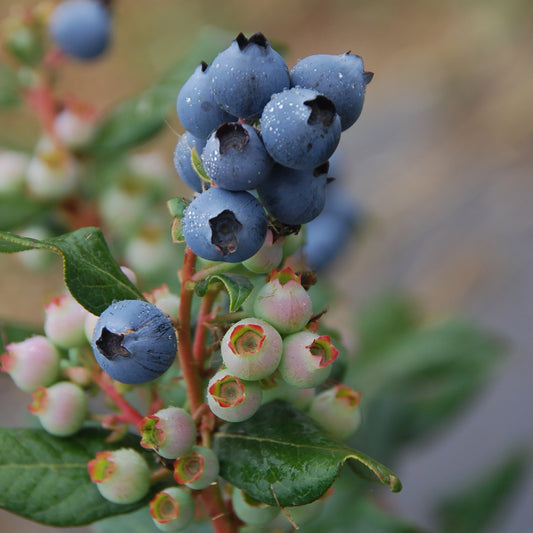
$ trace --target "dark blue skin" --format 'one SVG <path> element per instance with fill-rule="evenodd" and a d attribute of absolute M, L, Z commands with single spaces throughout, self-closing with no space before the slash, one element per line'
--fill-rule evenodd
<path fill-rule="evenodd" d="M 209 70 L 211 77 L 211 87 L 215 99 L 222 108 L 238 118 L 254 120 L 260 117 L 263 108 L 273 94 L 290 87 L 290 79 L 288 67 L 281 55 L 271 48 L 269 41 L 260 33 L 256 33 L 248 39 L 241 33 L 231 44 L 228 48 L 217 55 Z"/>
<path fill-rule="evenodd" d="M 202 192 L 202 180 L 192 165 L 191 158 L 191 151 L 194 146 L 199 158 L 205 145 L 205 140 L 195 137 L 189 132 L 185 132 L 179 139 L 174 152 L 174 165 L 177 172 L 181 179 L 192 189 L 198 192 Z M 204 185 L 204 187 L 208 186 L 207 181 Z"/>
<path fill-rule="evenodd" d="M 275 94 L 264 108 L 261 119 L 261 130 L 265 147 L 274 160 L 284 166 L 296 169 L 312 169 L 326 162 L 335 150 L 340 140 L 341 130 L 341 124 L 334 105 L 329 99 L 310 89 L 298 88 L 292 88 L 281 93 Z"/>
<path fill-rule="evenodd" d="M 139 384 L 154 380 L 165 372 L 175 360 L 177 348 L 177 338 L 175 330 L 165 314 L 152 304 L 141 300 L 124 300 L 113 303 L 101 314 L 94 330 L 92 348 L 97 362 L 108 375 L 118 381 L 128 384 Z"/>
<path fill-rule="evenodd" d="M 95 0 L 68 0 L 59 4 L 54 10 L 49 20 L 48 29 L 52 38 L 63 52 L 75 58 L 83 60 L 91 60 L 102 54 L 108 48 L 111 32 L 111 16 L 109 11 L 102 3 Z"/>
<path fill-rule="evenodd" d="M 290 71 L 292 85 L 312 89 L 326 96 L 334 103 L 341 120 L 341 126 L 343 131 L 355 123 L 361 113 L 363 106 L 366 86 L 372 79 L 373 73 L 364 71 L 363 61 L 360 56 L 348 53 L 337 55 L 320 54 L 309 56 L 298 61 L 296 65 Z"/>
<path fill-rule="evenodd" d="M 202 160 L 204 169 L 208 175 L 219 187 L 229 190 L 238 191 L 254 189 L 268 177 L 274 162 L 265 149 L 259 133 L 250 125 L 233 122 L 224 124 L 211 134 L 207 141 L 202 153 Z"/>
<path fill-rule="evenodd" d="M 209 72 L 209 68 L 206 63 L 202 62 L 182 87 L 178 95 L 176 105 L 177 113 L 180 120 L 185 129 L 197 138 L 206 139 L 219 126 L 223 123 L 235 120 L 236 117 L 228 113 L 218 106 L 213 96 L 211 89 L 211 78 Z"/>
<path fill-rule="evenodd" d="M 222 261 L 234 263 L 244 261 L 256 253 L 265 241 L 267 229 L 267 218 L 263 208 L 254 196 L 248 192 L 244 191 L 233 192 L 217 187 L 212 187 L 196 197 L 186 209 L 182 222 L 182 231 L 185 241 L 195 254 L 205 259 L 213 261 Z"/>
<path fill-rule="evenodd" d="M 260 200 L 271 215 L 282 223 L 289 225 L 298 225 L 306 223 L 318 216 L 325 206 L 328 167 L 328 163 L 314 169 L 298 170 L 292 169 L 279 165 L 275 165 L 268 180 L 261 185 L 257 189 Z"/>

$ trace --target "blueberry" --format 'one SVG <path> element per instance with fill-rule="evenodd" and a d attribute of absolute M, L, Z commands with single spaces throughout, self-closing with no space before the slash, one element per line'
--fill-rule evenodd
<path fill-rule="evenodd" d="M 290 87 L 290 78 L 288 68 L 283 58 L 274 50 L 263 34 L 256 33 L 247 39 L 241 32 L 227 49 L 218 54 L 210 67 L 211 85 L 214 98 L 223 109 L 239 118 L 252 119 L 259 118 L 263 108 L 273 94 Z"/>
<path fill-rule="evenodd" d="M 341 130 L 341 123 L 334 104 L 326 97 L 313 90 L 296 87 L 274 95 L 264 108 L 261 119 L 261 129 L 264 143 L 267 150 L 274 160 L 282 165 L 296 169 L 313 168 L 327 161 L 335 150 L 340 140 Z"/>
<path fill-rule="evenodd" d="M 104 371 L 115 380 L 129 384 L 137 384 L 150 381 L 162 375 L 172 364 L 176 356 L 177 340 L 175 330 L 166 316 L 153 304 L 139 300 L 124 300 L 113 303 L 101 314 L 94 330 L 92 348 L 97 361 Z"/>
<path fill-rule="evenodd" d="M 52 13 L 49 22 L 49 33 L 63 52 L 78 59 L 87 60 L 93 59 L 103 53 L 107 48 L 110 40 L 111 24 L 111 18 L 110 13 L 103 3 L 95 0 L 68 0 L 58 5 Z"/>
<path fill-rule="evenodd" d="M 259 133 L 250 125 L 233 122 L 223 124 L 209 136 L 202 154 L 202 160 L 204 168 L 209 177 L 220 187 L 228 190 L 239 191 L 256 188 L 268 175 L 273 165 L 273 161 L 266 151 Z"/>
<path fill-rule="evenodd" d="M 231 262 L 241 262 L 255 254 L 262 245 L 266 237 L 267 227 L 267 218 L 263 208 L 253 195 L 245 191 L 233 192 L 217 187 L 212 187 L 195 198 L 186 209 L 182 222 L 183 236 L 187 244 L 196 254 L 204 259 Z"/>
<path fill-rule="evenodd" d="M 362 57 L 349 53 L 338 55 L 317 54 L 302 59 L 290 70 L 292 85 L 313 89 L 332 100 L 341 119 L 341 126 L 343 131 L 355 123 L 362 110 L 365 94 L 365 87 L 372 79 L 373 73 L 364 71 Z"/>
<path fill-rule="evenodd" d="M 214 99 L 211 89 L 211 79 L 209 73 L 209 66 L 204 62 L 202 62 L 182 87 L 178 94 L 176 106 L 178 116 L 184 128 L 196 137 L 206 139 L 210 134 L 214 130 L 222 123 L 234 120 L 236 118 L 220 108 Z"/>
<path fill-rule="evenodd" d="M 177 172 L 181 179 L 192 189 L 198 192 L 202 192 L 202 180 L 192 165 L 191 156 L 192 147 L 195 149 L 199 157 L 205 145 L 205 140 L 193 136 L 190 132 L 186 131 L 178 140 L 174 153 L 174 165 Z"/>
<path fill-rule="evenodd" d="M 296 170 L 279 165 L 275 165 L 269 178 L 257 188 L 260 200 L 271 215 L 282 223 L 290 225 L 297 225 L 306 223 L 318 216 L 324 207 L 326 199 L 326 186 L 328 182 L 328 162 L 313 169 Z"/>

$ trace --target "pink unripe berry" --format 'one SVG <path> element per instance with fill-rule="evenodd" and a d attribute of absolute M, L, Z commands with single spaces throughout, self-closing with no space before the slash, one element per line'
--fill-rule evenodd
<path fill-rule="evenodd" d="M 89 109 L 85 109 L 79 105 L 71 106 L 66 108 L 56 115 L 54 122 L 54 129 L 57 136 L 67 148 L 74 149 L 82 147 L 90 141 L 96 129 L 96 114 Z"/>
<path fill-rule="evenodd" d="M 82 346 L 87 343 L 87 338 L 85 332 L 85 323 L 88 313 L 70 294 L 66 293 L 53 299 L 45 305 L 45 315 L 44 330 L 47 337 L 58 345 L 64 348 L 73 348 Z"/>
<path fill-rule="evenodd" d="M 272 230 L 268 229 L 265 241 L 264 243 L 257 253 L 242 263 L 249 271 L 256 273 L 267 273 L 279 266 L 283 257 L 283 248 L 284 238 L 280 238 L 275 241 L 274 242 Z"/>
<path fill-rule="evenodd" d="M 185 529 L 192 521 L 194 517 L 195 507 L 193 498 L 189 490 L 182 487 L 172 486 L 156 494 L 150 503 L 150 513 L 157 528 L 163 531 L 177 531 Z"/>
<path fill-rule="evenodd" d="M 277 399 L 283 400 L 293 405 L 301 411 L 306 411 L 315 393 L 315 388 L 298 388 L 288 384 L 277 375 L 274 377 L 260 381 L 263 393 L 262 398 L 262 403 L 264 404 Z"/>
<path fill-rule="evenodd" d="M 2 151 L 0 154 L 0 196 L 5 196 L 22 191 L 25 181 L 26 170 L 29 162 L 29 157 L 25 154 L 13 151 Z"/>
<path fill-rule="evenodd" d="M 279 364 L 282 352 L 282 339 L 279 333 L 268 323 L 261 319 L 247 318 L 234 324 L 225 334 L 221 343 L 221 353 L 223 361 L 229 372 L 242 379 L 249 380 L 258 380 L 268 377 L 275 371 Z"/>
<path fill-rule="evenodd" d="M 289 267 L 279 271 L 273 271 L 270 276 L 270 280 L 259 290 L 254 303 L 254 314 L 272 325 L 282 334 L 289 334 L 303 329 L 311 317 L 312 313 L 312 304 L 310 296 L 301 284 L 300 276 L 296 275 Z"/>
<path fill-rule="evenodd" d="M 361 423 L 361 414 L 359 406 L 361 395 L 360 393 L 342 384 L 339 384 L 316 395 L 312 401 L 308 411 L 310 416 L 316 420 L 321 426 L 338 439 L 343 440 L 351 436 L 359 427 Z"/>
<path fill-rule="evenodd" d="M 46 387 L 52 384 L 58 379 L 60 371 L 60 355 L 57 349 L 48 338 L 38 335 L 17 343 L 11 343 L 6 346 L 6 352 L 0 358 L 0 367 L 3 372 L 7 372 L 19 388 L 26 392 L 34 392 L 40 386 Z"/>
<path fill-rule="evenodd" d="M 223 420 L 231 422 L 237 422 L 245 420 L 249 418 L 257 411 L 261 404 L 262 392 L 261 388 L 258 382 L 252 381 L 244 381 L 225 370 L 219 370 L 209 381 L 207 389 L 207 398 L 208 404 L 211 410 L 215 415 Z"/>
<path fill-rule="evenodd" d="M 59 382 L 47 388 L 43 387 L 39 387 L 33 394 L 33 403 L 27 408 L 38 417 L 41 424 L 46 431 L 57 436 L 68 436 L 73 434 L 80 430 L 86 418 L 88 409 L 88 405 L 86 396 L 83 390 L 78 385 L 66 381 Z"/>
<path fill-rule="evenodd" d="M 155 414 L 147 416 L 139 423 L 138 428 L 142 437 L 141 446 L 155 450 L 161 456 L 168 459 L 175 459 L 185 454 L 192 448 L 196 441 L 196 425 L 191 415 L 181 408 L 172 406 L 157 411 Z"/>
<path fill-rule="evenodd" d="M 232 494 L 232 504 L 235 514 L 244 522 L 249 525 L 258 526 L 265 525 L 273 520 L 279 513 L 279 508 L 255 500 L 242 491 L 242 490 L 235 487 Z"/>
<path fill-rule="evenodd" d="M 216 480 L 219 472 L 219 461 L 212 449 L 202 446 L 194 446 L 190 452 L 178 458 L 174 464 L 174 477 L 178 483 L 183 484 L 193 489 L 198 490 L 204 489 Z"/>
<path fill-rule="evenodd" d="M 150 485 L 150 470 L 146 461 L 140 453 L 130 448 L 121 448 L 116 450 L 97 452 L 96 458 L 89 461 L 88 470 L 91 480 L 95 483 L 101 495 L 109 501 L 121 504 L 133 503 L 142 499 L 148 492 Z"/>
<path fill-rule="evenodd" d="M 301 388 L 316 387 L 327 379 L 331 371 L 331 366 L 338 354 L 338 350 L 332 345 L 329 335 L 319 335 L 310 331 L 305 330 L 286 337 L 283 342 L 283 355 L 278 369 L 283 379 L 291 385 Z"/>
<path fill-rule="evenodd" d="M 179 295 L 172 293 L 167 285 L 164 284 L 159 287 L 155 288 L 151 292 L 144 295 L 149 302 L 153 304 L 170 317 L 174 317 L 178 315 L 180 300 Z"/>

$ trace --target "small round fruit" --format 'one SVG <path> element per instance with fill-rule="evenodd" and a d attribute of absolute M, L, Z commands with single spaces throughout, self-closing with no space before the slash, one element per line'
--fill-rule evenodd
<path fill-rule="evenodd" d="M 163 531 L 179 531 L 185 529 L 192 521 L 194 517 L 195 509 L 194 501 L 190 491 L 182 487 L 173 486 L 157 493 L 150 503 L 150 513 L 156 527 Z"/>
<path fill-rule="evenodd" d="M 200 490 L 205 488 L 215 481 L 218 476 L 219 470 L 219 463 L 218 458 L 211 448 L 197 445 L 192 448 L 190 452 L 178 458 L 174 463 L 174 477 L 178 483 L 183 484 L 195 490 Z"/>
<path fill-rule="evenodd" d="M 137 502 L 147 495 L 150 485 L 150 470 L 148 464 L 141 454 L 131 448 L 122 448 L 112 451 L 96 452 L 96 458 L 89 461 L 88 470 L 91 480 L 95 483 L 101 495 L 106 499 L 114 503 L 125 504 Z"/>
<path fill-rule="evenodd" d="M 194 198 L 186 209 L 182 222 L 182 230 L 185 241 L 195 254 L 205 259 L 213 261 L 240 262 L 252 256 L 260 249 L 266 238 L 267 226 L 267 217 L 263 208 L 253 195 L 245 191 L 228 191 L 218 187 L 212 187 Z"/>
<path fill-rule="evenodd" d="M 209 186 L 207 182 L 203 183 L 202 180 L 192 165 L 192 151 L 194 148 L 199 158 L 207 141 L 193 136 L 190 132 L 186 131 L 178 140 L 174 153 L 174 164 L 176 171 L 185 184 L 195 191 L 200 193 L 205 186 Z"/>
<path fill-rule="evenodd" d="M 279 513 L 279 508 L 257 501 L 249 496 L 240 489 L 234 487 L 232 495 L 232 503 L 235 514 L 244 522 L 247 524 L 257 526 L 265 525 L 274 519 Z"/>
<path fill-rule="evenodd" d="M 61 50 L 67 54 L 78 59 L 87 60 L 94 59 L 103 53 L 109 45 L 111 30 L 111 18 L 109 10 L 103 3 L 95 0 L 66 0 L 58 5 L 53 11 L 49 21 L 49 32 Z"/>
<path fill-rule="evenodd" d="M 283 340 L 283 355 L 278 370 L 283 379 L 289 384 L 299 388 L 306 388 L 315 387 L 321 384 L 328 378 L 331 371 L 331 365 L 337 357 L 339 351 L 332 345 L 329 335 L 319 335 L 310 331 L 304 330 L 288 336 Z"/>
<path fill-rule="evenodd" d="M 64 348 L 77 348 L 85 345 L 87 341 L 85 331 L 85 323 L 89 312 L 83 307 L 67 292 L 57 297 L 52 298 L 45 306 L 45 311 L 44 332 L 49 339 L 56 344 Z"/>
<path fill-rule="evenodd" d="M 262 391 L 258 382 L 242 380 L 225 370 L 219 370 L 209 381 L 207 388 L 207 399 L 209 407 L 214 414 L 223 420 L 230 422 L 237 422 L 245 420 L 251 417 L 260 408 L 262 397 Z"/>
<path fill-rule="evenodd" d="M 246 318 L 234 324 L 225 334 L 221 343 L 221 354 L 225 365 L 229 372 L 242 379 L 253 381 L 263 379 L 271 375 L 278 367 L 282 352 L 282 339 L 279 333 L 269 324 L 265 320 L 250 318 Z"/>
<path fill-rule="evenodd" d="M 162 375 L 172 364 L 175 359 L 177 347 L 177 337 L 174 328 L 164 313 L 152 304 L 139 300 L 122 300 L 111 305 L 101 314 L 94 331 L 92 346 L 96 360 L 107 374 L 118 381 L 129 384 L 137 384 L 150 381 Z"/>
<path fill-rule="evenodd" d="M 65 381 L 54 384 L 48 388 L 40 387 L 33 393 L 33 402 L 29 407 L 30 412 L 38 417 L 41 424 L 46 431 L 54 435 L 63 437 L 72 435 L 80 430 L 86 418 L 88 409 L 87 399 L 84 391 L 78 385 Z"/>
<path fill-rule="evenodd" d="M 333 102 L 317 92 L 310 89 L 296 87 L 273 95 L 264 108 L 261 118 L 261 130 L 265 147 L 274 160 L 284 166 L 296 169 L 305 169 L 314 168 L 326 162 L 334 152 L 340 140 L 341 130 L 341 123 Z"/>

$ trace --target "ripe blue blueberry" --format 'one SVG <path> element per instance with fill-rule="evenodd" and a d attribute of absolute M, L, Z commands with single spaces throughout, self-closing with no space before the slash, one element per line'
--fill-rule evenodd
<path fill-rule="evenodd" d="M 202 258 L 213 261 L 241 262 L 255 254 L 265 241 L 267 229 L 267 218 L 263 208 L 253 195 L 245 191 L 232 192 L 218 187 L 213 187 L 203 192 L 192 201 L 185 211 L 182 221 L 182 230 L 185 241 L 192 251 Z"/>
<path fill-rule="evenodd" d="M 326 199 L 326 186 L 328 182 L 328 162 L 313 169 L 296 170 L 280 165 L 275 165 L 269 178 L 259 186 L 257 190 L 260 200 L 272 216 L 284 224 L 295 225 L 307 223 L 319 215 L 324 207 Z"/>
<path fill-rule="evenodd" d="M 205 140 L 193 136 L 190 132 L 186 131 L 178 140 L 174 153 L 174 165 L 178 174 L 185 183 L 192 189 L 198 192 L 202 192 L 202 180 L 192 165 L 191 152 L 194 147 L 199 157 L 205 145 Z"/>
<path fill-rule="evenodd" d="M 202 161 L 204 169 L 210 178 L 220 187 L 228 190 L 239 191 L 255 188 L 267 178 L 274 162 L 267 152 L 260 136 L 256 129 L 249 125 L 236 122 L 230 122 L 222 125 L 210 135 L 202 153 Z"/>
<path fill-rule="evenodd" d="M 330 99 L 334 104 L 341 120 L 341 126 L 343 131 L 355 123 L 362 110 L 365 94 L 365 87 L 372 79 L 373 73 L 364 71 L 362 57 L 349 53 L 337 55 L 318 54 L 306 57 L 298 61 L 296 65 L 290 70 L 292 85 L 313 89 Z"/>
<path fill-rule="evenodd" d="M 172 364 L 176 356 L 177 340 L 175 330 L 165 314 L 152 304 L 141 300 L 124 300 L 113 303 L 101 314 L 94 330 L 92 348 L 97 361 L 104 371 L 115 380 L 129 384 L 137 384 L 150 381 L 162 375 Z"/>
<path fill-rule="evenodd" d="M 105 51 L 109 44 L 111 29 L 111 17 L 108 8 L 101 2 L 94 0 L 68 0 L 59 4 L 52 13 L 49 22 L 49 33 L 63 52 L 78 59 L 87 60 L 94 59 Z"/>
<path fill-rule="evenodd" d="M 222 108 L 236 117 L 248 119 L 255 119 L 259 117 L 265 104 L 269 101 L 271 95 L 290 87 L 290 79 L 288 67 L 280 54 L 273 50 L 269 42 L 262 33 L 256 33 L 247 39 L 241 32 L 228 48 L 217 55 L 210 68 L 211 82 L 212 91 L 215 99 Z"/>
<path fill-rule="evenodd" d="M 340 140 L 341 130 L 341 123 L 334 104 L 327 98 L 314 90 L 296 87 L 274 95 L 264 108 L 261 119 L 261 130 L 265 147 L 274 160 L 285 166 L 297 169 L 314 168 L 326 162 L 335 150 Z"/>
<path fill-rule="evenodd" d="M 236 118 L 220 108 L 214 99 L 211 90 L 211 79 L 209 73 L 209 66 L 204 62 L 202 62 L 182 87 L 178 94 L 176 106 L 178 116 L 184 128 L 196 137 L 206 139 L 210 134 L 214 130 L 222 123 L 234 120 Z"/>

